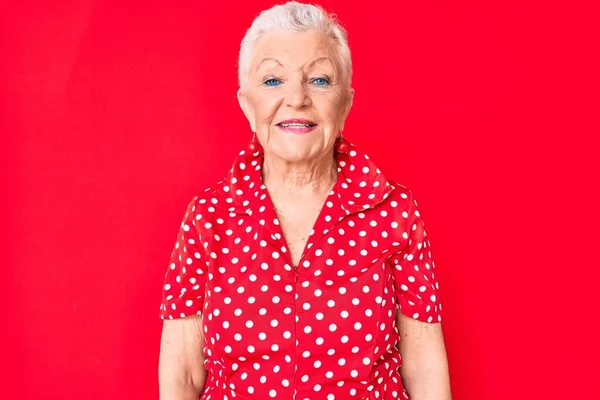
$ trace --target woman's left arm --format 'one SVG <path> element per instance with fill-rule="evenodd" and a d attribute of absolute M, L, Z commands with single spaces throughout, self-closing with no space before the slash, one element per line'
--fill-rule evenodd
<path fill-rule="evenodd" d="M 423 322 L 405 315 L 398 311 L 397 316 L 397 324 L 400 335 L 399 349 L 402 357 L 402 364 L 400 371 L 404 385 L 412 400 L 451 400 L 451 393 L 447 358 L 441 324 Z"/>

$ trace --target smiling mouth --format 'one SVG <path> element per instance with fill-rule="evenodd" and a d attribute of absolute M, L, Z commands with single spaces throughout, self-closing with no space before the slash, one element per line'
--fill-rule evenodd
<path fill-rule="evenodd" d="M 308 134 L 316 129 L 317 125 L 311 121 L 307 120 L 286 120 L 275 125 L 284 132 L 300 135 L 304 134 Z"/>
<path fill-rule="evenodd" d="M 275 125 L 286 128 L 295 128 L 299 129 L 306 128 L 310 128 L 316 126 L 316 124 L 293 123 L 292 123 L 280 123 Z"/>

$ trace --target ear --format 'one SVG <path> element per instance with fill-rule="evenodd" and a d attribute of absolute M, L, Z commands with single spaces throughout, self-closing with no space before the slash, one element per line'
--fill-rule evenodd
<path fill-rule="evenodd" d="M 248 100 L 248 97 L 244 91 L 240 88 L 237 93 L 238 102 L 251 127 L 252 132 L 256 132 L 254 112 Z"/>
<path fill-rule="evenodd" d="M 349 88 L 346 96 L 344 107 L 343 117 L 341 125 L 341 130 L 343 131 L 345 121 L 350 111 L 353 104 L 354 95 L 355 91 L 353 88 Z"/>
<path fill-rule="evenodd" d="M 347 109 L 345 115 L 345 117 L 347 117 L 353 104 L 353 101 L 355 92 L 354 88 L 349 88 L 348 95 L 349 96 L 347 104 Z"/>

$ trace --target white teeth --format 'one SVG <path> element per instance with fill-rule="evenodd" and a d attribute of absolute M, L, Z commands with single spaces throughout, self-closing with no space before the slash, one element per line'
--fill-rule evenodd
<path fill-rule="evenodd" d="M 311 126 L 312 125 L 306 124 L 290 123 L 292 124 L 279 124 L 283 127 L 301 128 L 307 128 Z"/>

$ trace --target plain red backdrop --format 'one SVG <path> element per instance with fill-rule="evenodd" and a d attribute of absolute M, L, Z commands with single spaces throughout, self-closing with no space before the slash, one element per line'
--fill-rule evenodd
<path fill-rule="evenodd" d="M 272 1 L 161 2 L 85 1 L 3 3 L 0 19 L 0 130 L 3 140 L 2 173 L 5 205 L 2 291 L 3 299 L 1 397 L 25 399 L 156 399 L 160 293 L 167 262 L 185 206 L 195 193 L 219 179 L 252 136 L 236 101 L 236 59 L 240 40 L 255 15 Z M 446 315 L 444 324 L 455 400 L 586 399 L 597 397 L 598 321 L 598 146 L 598 70 L 595 9 L 579 2 L 545 3 L 458 1 L 381 1 L 370 3 L 326 0 L 320 4 L 337 13 L 349 32 L 354 64 L 356 99 L 344 134 L 368 152 L 388 175 L 410 187 L 418 197 L 436 256 Z"/>

